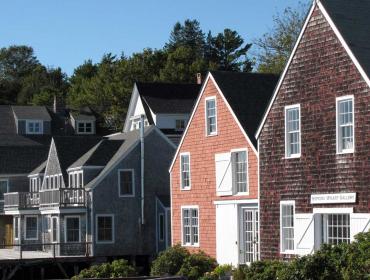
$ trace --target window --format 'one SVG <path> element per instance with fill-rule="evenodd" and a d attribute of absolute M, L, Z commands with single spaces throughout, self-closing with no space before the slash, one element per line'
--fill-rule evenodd
<path fill-rule="evenodd" d="M 206 99 L 206 135 L 208 136 L 217 134 L 217 116 L 216 99 L 215 97 L 211 97 Z"/>
<path fill-rule="evenodd" d="M 199 244 L 199 233 L 198 218 L 199 220 L 198 212 L 198 208 L 196 207 L 186 207 L 182 208 L 182 219 L 183 241 L 183 245 L 194 246 L 198 246 Z"/>
<path fill-rule="evenodd" d="M 97 242 L 106 243 L 110 243 L 114 242 L 114 236 L 113 232 L 114 226 L 114 219 L 113 215 L 97 215 L 96 218 L 96 228 Z"/>
<path fill-rule="evenodd" d="M 285 140 L 286 148 L 285 146 L 286 153 L 286 157 L 299 157 L 300 155 L 301 142 L 300 129 L 300 105 L 289 106 L 285 107 L 285 132 L 286 130 Z"/>
<path fill-rule="evenodd" d="M 281 201 L 280 206 L 280 213 L 281 233 L 280 231 L 281 237 L 281 252 L 284 253 L 293 253 L 294 249 L 294 221 L 295 205 L 294 201 L 290 202 L 286 201 Z"/>
<path fill-rule="evenodd" d="M 233 180 L 234 190 L 238 193 L 245 193 L 248 191 L 247 186 L 247 152 L 245 151 L 238 151 L 236 152 L 232 152 L 233 172 Z"/>
<path fill-rule="evenodd" d="M 65 226 L 65 238 L 66 242 L 80 242 L 80 219 L 79 217 L 75 217 L 69 216 L 71 217 L 66 217 Z"/>
<path fill-rule="evenodd" d="M 349 97 L 345 97 L 337 98 L 337 107 L 336 105 L 337 111 L 337 153 L 352 153 L 354 150 L 354 102 L 353 95 Z"/>
<path fill-rule="evenodd" d="M 4 201 L 4 194 L 8 192 L 9 183 L 8 179 L 0 179 L 0 201 Z"/>
<path fill-rule="evenodd" d="M 188 153 L 184 153 L 180 154 L 180 169 L 181 185 L 181 189 L 186 190 L 186 189 L 190 189 L 191 185 L 190 180 L 190 154 Z"/>
<path fill-rule="evenodd" d="M 32 120 L 27 120 L 26 123 L 26 134 L 42 134 L 43 132 L 43 122 L 40 120 L 36 121 Z"/>
<path fill-rule="evenodd" d="M 93 132 L 93 123 L 91 122 L 79 122 L 81 121 L 77 122 L 77 130 L 78 134 L 92 134 Z"/>
<path fill-rule="evenodd" d="M 128 196 L 128 197 L 136 195 L 134 193 L 134 172 L 132 169 L 128 169 L 126 170 L 120 170 L 118 171 L 119 191 L 119 196 L 123 197 Z"/>
<path fill-rule="evenodd" d="M 73 172 L 70 172 L 69 175 L 69 187 L 74 188 L 82 188 L 83 186 L 83 171 L 77 171 Z"/>
<path fill-rule="evenodd" d="M 176 130 L 177 130 L 181 131 L 185 129 L 185 120 L 178 120 L 174 121 L 176 122 L 175 126 Z"/>
<path fill-rule="evenodd" d="M 159 241 L 164 241 L 165 231 L 165 223 L 164 214 L 160 213 L 162 214 L 159 214 Z"/>
<path fill-rule="evenodd" d="M 30 191 L 31 193 L 35 193 L 39 192 L 40 188 L 40 179 L 37 175 L 37 177 L 34 177 L 30 178 Z"/>
<path fill-rule="evenodd" d="M 52 237 L 52 241 L 53 243 L 58 241 L 58 218 L 56 217 L 52 217 L 51 220 L 51 225 Z"/>
<path fill-rule="evenodd" d="M 19 238 L 19 217 L 14 217 L 14 238 L 17 239 Z"/>
<path fill-rule="evenodd" d="M 38 220 L 37 216 L 26 216 L 25 219 L 25 227 L 26 231 L 25 238 L 27 240 L 37 240 L 38 238 Z"/>
<path fill-rule="evenodd" d="M 324 214 L 323 217 L 323 239 L 324 243 L 336 245 L 342 243 L 350 243 L 350 214 Z"/>

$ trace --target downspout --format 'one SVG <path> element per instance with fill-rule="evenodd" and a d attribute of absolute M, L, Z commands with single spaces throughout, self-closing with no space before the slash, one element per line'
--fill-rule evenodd
<path fill-rule="evenodd" d="M 140 118 L 140 134 L 141 154 L 141 224 L 143 225 L 145 224 L 144 213 L 144 202 L 145 204 L 144 195 L 144 115 L 141 115 Z"/>

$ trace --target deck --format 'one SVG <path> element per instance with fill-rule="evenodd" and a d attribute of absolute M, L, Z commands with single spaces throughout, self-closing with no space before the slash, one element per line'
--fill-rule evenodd
<path fill-rule="evenodd" d="M 40 251 L 23 251 L 22 254 L 22 258 L 19 250 L 11 249 L 0 249 L 0 260 L 10 260 L 29 259 L 36 259 L 51 258 L 53 257 L 52 253 Z"/>

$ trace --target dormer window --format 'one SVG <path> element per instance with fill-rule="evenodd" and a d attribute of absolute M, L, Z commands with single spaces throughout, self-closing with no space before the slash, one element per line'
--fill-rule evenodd
<path fill-rule="evenodd" d="M 43 122 L 40 120 L 26 120 L 26 134 L 43 134 Z"/>
<path fill-rule="evenodd" d="M 93 123 L 91 122 L 80 122 L 82 121 L 78 122 L 77 129 L 77 133 L 80 134 L 92 134 L 93 132 Z"/>
<path fill-rule="evenodd" d="M 177 119 L 179 120 L 176 120 L 176 125 L 175 129 L 179 131 L 183 131 L 185 128 L 185 120 L 181 119 Z"/>

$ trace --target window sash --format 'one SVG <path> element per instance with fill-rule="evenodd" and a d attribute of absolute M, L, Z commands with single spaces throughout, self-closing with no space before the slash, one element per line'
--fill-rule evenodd
<path fill-rule="evenodd" d="M 183 244 L 186 245 L 190 245 L 194 246 L 199 244 L 199 236 L 198 209 L 196 208 L 184 208 L 182 209 L 183 221 Z"/>
<path fill-rule="evenodd" d="M 285 113 L 286 123 L 286 154 L 288 157 L 301 154 L 300 153 L 300 109 L 297 105 L 297 107 L 294 107 L 286 109 L 286 115 Z"/>
<path fill-rule="evenodd" d="M 42 122 L 40 121 L 26 121 L 26 133 L 29 134 L 41 134 L 42 132 Z"/>
<path fill-rule="evenodd" d="M 237 152 L 232 152 L 233 170 L 233 176 L 234 190 L 238 193 L 245 193 L 248 191 L 247 176 L 247 152 L 245 151 L 239 151 Z"/>
<path fill-rule="evenodd" d="M 25 238 L 28 239 L 37 239 L 38 224 L 37 226 L 38 221 L 37 217 L 27 217 L 25 218 L 26 228 L 26 234 Z"/>
<path fill-rule="evenodd" d="M 131 170 L 120 170 L 119 173 L 120 178 L 120 182 L 119 186 L 120 196 L 130 196 L 134 195 L 134 186 L 133 171 Z"/>
<path fill-rule="evenodd" d="M 337 138 L 339 152 L 352 151 L 354 147 L 354 135 L 353 131 L 354 129 L 354 125 L 353 98 L 348 98 L 350 99 L 339 100 L 337 104 L 338 112 L 337 117 L 338 129 L 338 140 Z"/>
<path fill-rule="evenodd" d="M 342 243 L 350 243 L 350 214 L 325 214 L 323 217 L 324 223 L 323 221 L 324 229 L 323 231 L 324 235 L 324 242 L 330 244 L 336 245 Z"/>
<path fill-rule="evenodd" d="M 66 242 L 79 242 L 80 240 L 80 219 L 77 217 L 66 217 Z"/>
<path fill-rule="evenodd" d="M 281 204 L 281 232 L 282 252 L 291 251 L 295 250 L 294 249 L 294 206 L 295 205 L 286 203 L 287 204 Z"/>
<path fill-rule="evenodd" d="M 181 174 L 181 188 L 183 189 L 190 188 L 190 157 L 188 154 L 184 154 L 180 156 Z"/>
<path fill-rule="evenodd" d="M 97 219 L 97 240 L 101 242 L 109 242 L 113 241 L 113 217 L 111 216 L 98 216 Z"/>
<path fill-rule="evenodd" d="M 216 118 L 217 114 L 216 109 L 216 100 L 214 99 L 208 99 L 210 100 L 206 100 L 206 117 L 207 131 L 207 135 L 211 135 L 216 133 Z"/>

